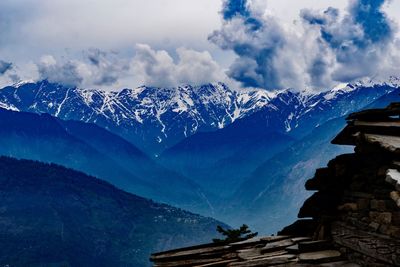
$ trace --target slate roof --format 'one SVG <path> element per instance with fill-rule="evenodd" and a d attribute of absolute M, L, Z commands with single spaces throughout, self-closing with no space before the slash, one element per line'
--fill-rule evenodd
<path fill-rule="evenodd" d="M 273 236 L 256 238 L 240 242 L 227 244 L 218 244 L 212 243 L 204 245 L 162 252 L 153 254 L 151 258 L 155 266 L 196 266 L 200 267 L 213 266 L 230 266 L 234 267 L 263 266 L 346 266 L 358 266 L 349 262 L 342 256 L 340 252 L 333 247 L 332 243 L 322 240 L 318 241 L 314 241 L 309 237 Z"/>

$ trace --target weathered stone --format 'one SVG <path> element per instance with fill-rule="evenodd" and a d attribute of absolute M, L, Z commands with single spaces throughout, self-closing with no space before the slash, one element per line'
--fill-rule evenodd
<path fill-rule="evenodd" d="M 229 264 L 228 265 L 228 266 L 237 267 L 243 267 L 262 266 L 275 266 L 280 264 L 284 264 L 290 262 L 290 260 L 294 259 L 297 257 L 294 255 L 283 255 L 279 256 L 264 258 L 255 259 L 244 262 L 236 262 Z"/>
<path fill-rule="evenodd" d="M 346 247 L 351 251 L 360 253 L 361 257 L 367 257 L 368 259 L 372 259 L 385 262 L 387 266 L 392 266 L 393 262 L 392 257 L 394 255 L 400 255 L 400 254 L 396 254 L 396 250 L 400 245 L 400 241 L 396 238 L 388 238 L 379 234 L 376 234 L 370 231 L 363 231 L 358 229 L 354 227 L 350 227 L 343 223 L 336 222 L 332 224 L 332 234 L 334 242 L 340 246 Z M 378 253 L 377 248 L 385 248 L 385 251 L 390 249 L 390 254 L 382 254 Z M 369 266 L 379 266 L 377 265 L 366 265 Z M 392 229 L 393 233 L 394 233 L 396 229 Z M 366 261 L 360 260 L 361 263 Z M 351 255 L 350 251 L 347 255 Z"/>
<path fill-rule="evenodd" d="M 266 244 L 262 249 L 261 247 L 261 252 L 263 253 L 272 252 L 278 250 L 284 249 L 287 247 L 294 245 L 294 242 L 290 239 L 287 239 L 283 240 Z"/>
<path fill-rule="evenodd" d="M 371 199 L 370 206 L 371 204 L 371 209 L 376 211 L 380 211 L 382 212 L 386 210 L 386 208 L 385 201 L 383 200 L 379 200 L 373 199 L 372 201 Z"/>
<path fill-rule="evenodd" d="M 398 207 L 400 207 L 400 193 L 397 191 L 392 191 L 390 194 L 390 196 L 394 202 L 395 202 Z"/>
<path fill-rule="evenodd" d="M 371 220 L 380 224 L 389 224 L 391 223 L 392 215 L 390 212 L 371 212 L 370 211 L 369 216 Z"/>
<path fill-rule="evenodd" d="M 298 244 L 296 244 L 291 246 L 290 246 L 286 248 L 286 251 L 289 253 L 295 253 L 299 252 L 299 249 Z"/>
<path fill-rule="evenodd" d="M 365 198 L 362 198 L 357 200 L 357 205 L 360 210 L 365 210 L 369 208 L 370 204 L 370 200 Z"/>
<path fill-rule="evenodd" d="M 389 226 L 387 225 L 380 225 L 378 231 L 379 229 L 379 233 L 386 234 L 387 234 L 387 232 L 389 228 Z"/>
<path fill-rule="evenodd" d="M 238 253 L 238 257 L 241 259 L 245 260 L 250 259 L 261 256 L 261 249 L 257 248 L 250 248 L 252 249 L 239 250 Z"/>
<path fill-rule="evenodd" d="M 372 222 L 368 225 L 370 229 L 371 228 L 373 231 L 377 231 L 379 229 L 380 225 L 381 224 L 374 222 Z"/>
<path fill-rule="evenodd" d="M 387 234 L 396 238 L 400 238 L 400 227 L 390 226 L 389 227 L 387 231 Z"/>
<path fill-rule="evenodd" d="M 313 240 L 309 237 L 294 237 L 296 238 L 292 238 L 291 240 L 296 243 L 301 242 L 307 241 L 311 241 Z"/>
<path fill-rule="evenodd" d="M 396 226 L 400 226 L 400 211 L 396 211 L 398 212 L 392 212 L 392 225 Z"/>
<path fill-rule="evenodd" d="M 307 241 L 299 242 L 298 246 L 300 252 L 307 252 L 324 250 L 331 249 L 332 247 L 332 245 L 329 241 L 325 240 L 320 240 L 316 241 Z"/>
<path fill-rule="evenodd" d="M 334 250 L 326 250 L 324 251 L 301 253 L 299 256 L 299 262 L 314 263 L 318 263 L 336 260 L 340 259 L 341 255 L 340 251 Z"/>
<path fill-rule="evenodd" d="M 345 190 L 344 196 L 352 197 L 354 198 L 358 198 L 373 199 L 374 197 L 375 196 L 369 193 L 354 191 Z"/>
<path fill-rule="evenodd" d="M 400 191 L 400 172 L 398 170 L 394 169 L 389 169 L 386 174 L 386 181 L 394 186 L 395 186 L 396 190 L 399 191 Z"/>
<path fill-rule="evenodd" d="M 345 204 L 338 206 L 338 210 L 341 211 L 356 211 L 358 210 L 358 206 L 357 203 L 345 203 Z"/>

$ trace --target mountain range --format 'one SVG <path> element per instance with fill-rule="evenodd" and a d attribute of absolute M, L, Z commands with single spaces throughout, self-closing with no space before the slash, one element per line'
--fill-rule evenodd
<path fill-rule="evenodd" d="M 197 211 L 207 207 L 204 193 L 196 183 L 185 177 L 160 165 L 126 140 L 94 124 L 72 121 L 64 121 L 47 114 L 38 114 L 0 109 L 0 154 L 16 158 L 29 159 L 60 164 L 103 179 L 129 192 L 152 198 L 157 201 L 171 204 L 179 207 Z"/>
<path fill-rule="evenodd" d="M 397 83 L 375 83 L 371 84 L 361 83 L 350 84 L 324 92 L 315 94 L 307 94 L 290 90 L 285 90 L 276 94 L 263 109 L 237 121 L 217 131 L 198 133 L 191 136 L 163 152 L 160 157 L 162 162 L 170 168 L 178 171 L 182 174 L 195 180 L 199 184 L 220 194 L 228 195 L 239 188 L 244 180 L 260 165 L 276 154 L 283 151 L 311 133 L 314 129 L 330 120 L 342 117 L 352 112 L 363 108 L 383 96 L 391 93 L 397 87 Z"/>
<path fill-rule="evenodd" d="M 11 111 L 49 114 L 66 133 L 102 155 L 102 159 L 92 161 L 104 167 L 104 173 L 94 173 L 89 164 L 80 167 L 73 161 L 59 161 L 58 163 L 99 176 L 125 190 L 222 220 L 234 226 L 245 222 L 261 233 L 272 233 L 295 216 L 296 205 L 307 197 L 301 183 L 318 167 L 325 164 L 328 159 L 344 151 L 328 144 L 332 137 L 344 124 L 345 115 L 377 103 L 385 105 L 390 101 L 398 100 L 399 79 L 392 77 L 386 81 L 366 80 L 338 86 L 321 92 L 301 91 L 290 89 L 271 92 L 260 90 L 239 91 L 230 89 L 222 83 L 199 86 L 185 86 L 173 88 L 144 87 L 114 91 L 91 90 L 67 87 L 46 81 L 16 84 L 0 90 L 0 106 Z M 139 155 L 152 165 L 143 164 L 130 154 Z M 152 166 L 157 166 L 159 172 L 152 172 Z M 109 174 L 115 170 L 123 175 Z M 25 157 L 23 153 L 11 156 Z M 126 184 L 126 177 L 133 182 Z M 42 143 L 38 146 L 52 146 Z M 52 161 L 52 155 L 45 161 Z M 285 213 L 285 218 L 277 216 Z M 294 204 L 286 207 L 284 203 Z M 166 171 L 171 175 L 164 175 Z"/>
<path fill-rule="evenodd" d="M 105 90 L 71 88 L 45 80 L 34 83 L 22 83 L 0 89 L 0 107 L 12 110 L 39 113 L 46 113 L 65 120 L 72 120 L 95 123 L 100 126 L 120 135 L 150 155 L 154 156 L 170 146 L 197 132 L 215 130 L 225 126 L 264 107 L 270 99 L 271 94 L 261 90 L 255 90 L 238 92 L 230 89 L 225 85 L 221 83 L 198 86 L 186 86 L 171 88 L 140 87 L 135 89 L 125 89 L 118 91 L 103 91 Z"/>

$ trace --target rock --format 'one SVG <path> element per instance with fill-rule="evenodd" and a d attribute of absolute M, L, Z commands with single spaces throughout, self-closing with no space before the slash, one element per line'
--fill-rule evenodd
<path fill-rule="evenodd" d="M 386 234 L 392 236 L 396 238 L 400 238 L 400 227 L 390 226 L 389 226 L 387 231 Z"/>
<path fill-rule="evenodd" d="M 392 191 L 390 194 L 391 199 L 395 202 L 398 207 L 400 207 L 400 193 L 397 191 Z"/>
<path fill-rule="evenodd" d="M 394 186 L 395 186 L 396 190 L 399 191 L 400 191 L 400 172 L 398 170 L 394 169 L 389 169 L 386 174 L 386 181 Z"/>
<path fill-rule="evenodd" d="M 307 241 L 299 242 L 298 247 L 299 247 L 299 251 L 302 252 L 318 251 L 330 249 L 332 248 L 332 243 L 326 240 L 319 240 L 317 241 Z"/>
<path fill-rule="evenodd" d="M 375 222 L 371 222 L 368 226 L 370 228 L 374 231 L 377 231 L 379 229 L 380 225 L 380 224 Z"/>
<path fill-rule="evenodd" d="M 369 208 L 370 204 L 370 200 L 365 198 L 362 198 L 357 200 L 357 205 L 360 210 L 367 210 L 365 209 Z"/>
<path fill-rule="evenodd" d="M 290 246 L 286 248 L 286 251 L 289 253 L 295 253 L 299 252 L 299 249 L 298 244 L 296 244 L 291 246 Z"/>
<path fill-rule="evenodd" d="M 288 247 L 294 245 L 294 242 L 290 239 L 286 239 L 284 240 L 279 241 L 275 242 L 269 243 L 268 244 L 264 246 L 266 247 L 261 248 L 261 253 L 264 253 L 271 252 L 287 248 Z"/>
<path fill-rule="evenodd" d="M 379 224 L 390 224 L 392 219 L 392 214 L 389 212 L 372 212 L 372 210 L 369 214 L 370 219 L 373 221 L 378 223 Z"/>
<path fill-rule="evenodd" d="M 380 225 L 378 231 L 379 229 L 379 233 L 384 234 L 386 234 L 389 228 L 389 226 L 387 225 Z"/>
<path fill-rule="evenodd" d="M 400 226 L 400 211 L 396 211 L 398 212 L 392 212 L 392 225 L 396 226 Z"/>
<path fill-rule="evenodd" d="M 370 203 L 371 207 L 371 210 L 380 211 L 382 212 L 386 210 L 386 208 L 385 201 L 383 200 L 379 200 L 373 199 L 373 201 L 372 199 Z"/>
<path fill-rule="evenodd" d="M 338 206 L 338 210 L 341 211 L 357 211 L 358 209 L 358 204 L 356 203 L 345 203 L 345 204 Z"/>
<path fill-rule="evenodd" d="M 235 267 L 242 267 L 263 266 L 274 266 L 287 263 L 296 258 L 296 256 L 295 255 L 291 255 L 287 254 L 289 255 L 284 255 L 271 257 L 263 258 L 256 259 L 243 262 L 236 262 L 228 264 L 228 266 Z"/>
<path fill-rule="evenodd" d="M 324 251 L 301 253 L 299 256 L 299 262 L 310 263 L 320 263 L 337 260 L 340 259 L 341 255 L 340 251 L 334 250 L 326 250 Z"/>

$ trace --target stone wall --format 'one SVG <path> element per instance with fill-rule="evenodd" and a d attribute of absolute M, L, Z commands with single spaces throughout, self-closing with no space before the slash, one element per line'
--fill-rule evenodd
<path fill-rule="evenodd" d="M 350 144 L 355 145 L 355 153 L 342 155 L 330 161 L 326 168 L 318 169 L 314 177 L 307 181 L 306 189 L 315 192 L 304 204 L 300 210 L 299 215 L 303 220 L 285 228 L 280 234 L 295 234 L 310 229 L 309 225 L 315 225 L 311 232 L 315 239 L 327 239 L 332 240 L 336 247 L 352 261 L 364 266 L 400 266 L 400 149 L 400 135 L 398 118 L 390 123 L 390 127 L 385 127 L 392 118 L 383 116 L 374 117 L 374 120 L 384 120 L 377 127 L 377 122 L 368 121 L 360 123 L 355 116 L 346 129 L 333 141 L 340 144 Z M 363 124 L 363 128 L 356 127 L 357 124 Z M 362 115 L 365 121 L 365 111 Z M 389 131 L 391 135 L 384 135 Z"/>

